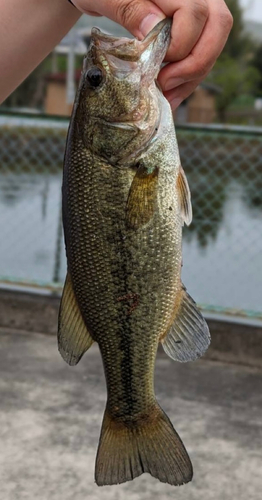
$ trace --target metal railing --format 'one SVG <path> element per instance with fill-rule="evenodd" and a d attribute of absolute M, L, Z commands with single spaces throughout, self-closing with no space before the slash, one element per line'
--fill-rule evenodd
<path fill-rule="evenodd" d="M 238 315 L 262 319 L 262 128 L 224 127 L 218 126 L 182 126 L 176 128 L 182 164 L 186 173 L 191 190 L 194 217 L 190 227 L 184 229 L 183 246 L 184 262 L 182 276 L 188 291 L 206 311 Z M 7 115 L 0 115 L 0 285 L 9 284 L 60 291 L 66 270 L 66 266 L 61 221 L 61 184 L 62 166 L 68 120 L 48 117 Z"/>

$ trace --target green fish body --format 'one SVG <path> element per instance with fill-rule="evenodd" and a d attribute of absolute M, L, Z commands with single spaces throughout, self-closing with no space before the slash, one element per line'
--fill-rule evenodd
<path fill-rule="evenodd" d="M 195 359 L 204 353 L 209 343 L 209 332 L 203 317 L 181 283 L 182 241 L 182 225 L 191 221 L 190 191 L 180 162 L 170 106 L 156 85 L 155 80 L 169 43 L 170 35 L 170 21 L 164 20 L 143 41 L 113 38 L 93 29 L 90 48 L 86 58 L 69 130 L 64 165 L 63 190 L 63 219 L 68 267 L 68 271 L 60 307 L 58 340 L 60 353 L 70 365 L 75 365 L 93 342 L 97 342 L 102 356 L 107 384 L 108 396 L 97 455 L 95 477 L 98 485 L 115 484 L 130 480 L 146 471 L 161 481 L 176 485 L 186 483 L 192 479 L 192 466 L 184 446 L 168 418 L 158 404 L 154 392 L 154 367 L 158 344 L 162 342 L 165 352 L 175 360 L 186 361 Z"/>

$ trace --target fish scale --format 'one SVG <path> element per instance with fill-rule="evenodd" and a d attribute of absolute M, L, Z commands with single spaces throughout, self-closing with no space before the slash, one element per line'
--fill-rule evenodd
<path fill-rule="evenodd" d="M 130 337 L 141 357 L 137 362 L 137 369 L 143 362 L 144 378 L 149 375 L 145 365 L 149 365 L 152 379 L 159 334 L 167 327 L 168 319 L 166 312 L 172 310 L 178 285 L 173 278 L 178 275 L 178 266 L 181 266 L 181 246 L 170 245 L 170 240 L 176 241 L 175 225 L 170 223 L 169 219 L 174 217 L 167 205 L 164 214 L 157 213 L 150 225 L 135 233 L 131 230 L 126 230 L 125 219 L 126 215 L 125 206 L 131 182 L 129 172 L 125 170 L 117 170 L 105 164 L 100 170 L 92 160 L 92 156 L 84 153 L 80 163 L 74 160 L 74 153 L 70 154 L 70 177 L 67 181 L 73 192 L 77 192 L 79 196 L 70 198 L 70 205 L 66 207 L 66 220 L 75 220 L 74 226 L 70 227 L 70 235 L 66 240 L 70 272 L 79 306 L 94 339 L 99 343 L 103 358 L 110 360 L 109 364 L 104 360 L 106 372 L 109 379 L 108 387 L 110 396 L 115 397 L 115 382 L 112 391 L 110 383 L 110 363 L 116 362 L 115 354 L 119 348 L 119 341 L 122 332 Z M 137 294 L 139 298 L 139 307 L 128 316 L 128 301 L 119 301 L 117 299 L 129 294 Z M 145 401 L 146 391 L 139 383 L 140 400 Z M 148 352 L 148 334 L 154 345 L 154 353 Z M 97 192 L 102 184 L 103 192 L 98 198 L 92 194 Z M 133 389 L 132 395 L 124 393 L 124 398 L 136 397 Z M 87 225 L 86 213 L 92 213 Z M 103 212 L 107 212 L 109 216 L 104 220 Z M 169 225 L 173 228 L 173 237 L 170 233 Z M 80 248 L 73 243 L 78 240 Z M 67 235 L 67 221 L 64 229 Z M 159 286 L 165 289 L 159 293 Z M 159 284 L 159 274 L 163 278 Z M 74 166 L 79 174 L 75 175 Z M 110 346 L 106 341 L 110 337 Z M 85 192 L 90 195 L 84 197 Z M 110 177 L 107 169 L 111 171 Z M 110 182 L 112 175 L 114 179 Z"/>
<path fill-rule="evenodd" d="M 160 66 L 170 40 L 170 20 L 161 23 L 142 41 L 110 38 L 96 30 L 92 32 L 91 46 L 86 58 L 69 129 L 64 165 L 63 188 L 63 218 L 68 270 L 60 308 L 58 337 L 60 353 L 70 365 L 76 364 L 93 342 L 97 342 L 103 359 L 108 395 L 97 455 L 95 477 L 98 485 L 115 484 L 130 480 L 144 472 L 148 472 L 162 481 L 176 485 L 188 482 L 192 477 L 192 465 L 183 444 L 166 415 L 157 403 L 154 391 L 154 367 L 159 341 L 172 358 L 182 361 L 194 360 L 205 351 L 209 343 L 209 333 L 205 322 L 192 299 L 181 283 L 182 252 L 181 247 L 183 222 L 189 223 L 191 218 L 190 192 L 181 166 L 170 107 L 155 84 L 156 71 Z"/>

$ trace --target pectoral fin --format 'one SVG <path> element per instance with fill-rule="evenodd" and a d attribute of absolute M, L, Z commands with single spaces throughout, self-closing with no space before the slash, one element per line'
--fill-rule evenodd
<path fill-rule="evenodd" d="M 158 170 L 156 167 L 151 174 L 143 165 L 140 165 L 134 178 L 131 185 L 127 203 L 126 221 L 128 226 L 134 229 L 137 229 L 149 222 L 153 215 L 156 207 L 157 201 Z"/>
<path fill-rule="evenodd" d="M 70 274 L 67 273 L 60 306 L 58 325 L 58 348 L 61 355 L 66 362 L 70 365 L 76 365 L 84 354 L 94 342 L 89 332 L 88 332 L 78 305 L 75 296 L 72 285 Z"/>
<path fill-rule="evenodd" d="M 210 343 L 210 333 L 206 322 L 193 299 L 187 292 L 183 284 L 175 306 L 173 324 L 162 338 L 160 338 L 164 350 L 172 359 L 183 362 L 192 361 L 203 355 L 207 349 Z"/>
<path fill-rule="evenodd" d="M 177 186 L 179 198 L 181 214 L 182 220 L 189 226 L 192 220 L 192 213 L 191 196 L 190 191 L 184 170 L 183 169 L 181 165 L 180 168 L 177 179 Z"/>

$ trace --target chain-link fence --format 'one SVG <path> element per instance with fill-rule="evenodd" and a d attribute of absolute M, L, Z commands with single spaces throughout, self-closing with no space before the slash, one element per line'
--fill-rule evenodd
<path fill-rule="evenodd" d="M 252 129 L 212 127 L 185 127 L 176 128 L 182 163 L 187 175 L 191 190 L 194 217 L 191 226 L 184 229 L 183 248 L 184 261 L 183 270 L 183 281 L 194 299 L 208 310 L 253 316 L 262 318 L 262 146 L 262 129 Z M 61 220 L 61 181 L 63 157 L 68 120 L 1 115 L 0 120 L 0 280 L 2 284 L 12 283 L 60 290 L 66 270 Z"/>

